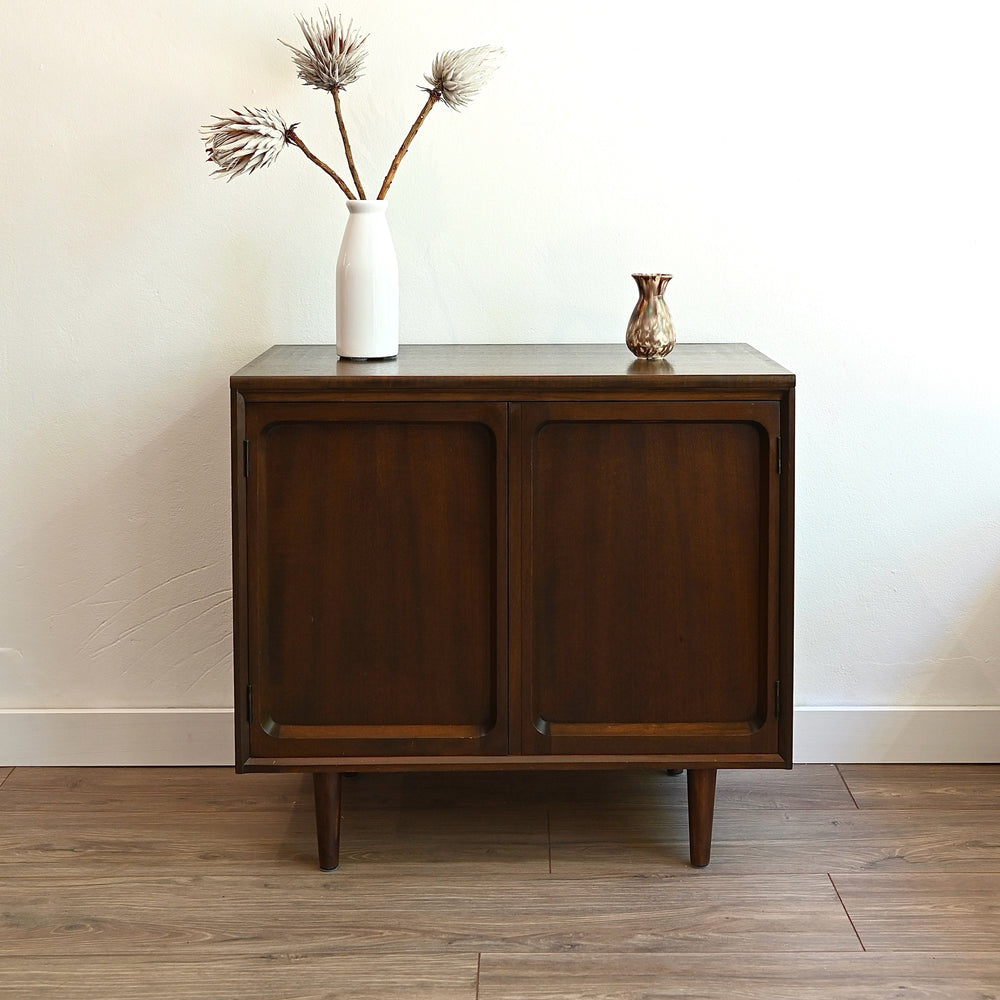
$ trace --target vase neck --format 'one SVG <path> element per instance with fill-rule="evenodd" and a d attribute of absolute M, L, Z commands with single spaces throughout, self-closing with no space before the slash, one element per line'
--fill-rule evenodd
<path fill-rule="evenodd" d="M 346 202 L 349 213 L 354 214 L 385 214 L 387 204 L 385 200 L 378 200 L 370 199 L 368 200 L 349 200 Z"/>
<path fill-rule="evenodd" d="M 656 296 L 661 296 L 664 292 L 668 283 L 672 279 L 672 274 L 660 274 L 638 273 L 632 275 L 638 287 L 640 295 L 644 298 L 648 298 Z"/>

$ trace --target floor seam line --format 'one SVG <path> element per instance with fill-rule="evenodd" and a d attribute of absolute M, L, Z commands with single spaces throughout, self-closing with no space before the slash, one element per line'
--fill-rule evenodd
<path fill-rule="evenodd" d="M 842 898 L 831 873 L 827 873 L 827 877 L 834 890 L 848 920 L 858 940 L 863 952 L 868 952 L 854 922 Z"/>
<path fill-rule="evenodd" d="M 552 846 L 551 823 L 551 809 L 547 808 L 546 811 L 547 837 L 548 867 L 548 874 L 552 875 L 553 870 L 552 861 Z"/>
<path fill-rule="evenodd" d="M 838 775 L 848 793 L 849 794 L 856 809 L 860 810 L 860 806 L 842 772 L 840 764 L 834 765 Z"/>

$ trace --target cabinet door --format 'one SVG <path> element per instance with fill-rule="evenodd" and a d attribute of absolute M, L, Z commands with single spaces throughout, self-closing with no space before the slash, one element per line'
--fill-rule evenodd
<path fill-rule="evenodd" d="M 777 725 L 779 542 L 778 401 L 711 401 L 526 404 L 518 411 L 522 516 L 519 663 L 522 751 L 526 753 L 769 755 L 773 761 L 780 745 Z"/>
<path fill-rule="evenodd" d="M 506 406 L 502 404 L 442 403 L 264 402 L 245 406 L 249 472 L 246 492 L 249 755 L 255 758 L 324 758 L 341 756 L 505 753 L 507 748 L 507 479 Z"/>

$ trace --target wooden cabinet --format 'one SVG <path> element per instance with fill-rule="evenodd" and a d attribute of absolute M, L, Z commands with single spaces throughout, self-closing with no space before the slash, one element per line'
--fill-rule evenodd
<path fill-rule="evenodd" d="M 321 868 L 337 867 L 340 773 L 376 769 L 638 767 L 688 770 L 692 863 L 708 863 L 716 768 L 791 765 L 793 376 L 745 345 L 679 345 L 666 362 L 634 362 L 622 346 L 405 347 L 393 363 L 339 363 L 331 346 L 275 347 L 232 377 L 237 770 L 297 770 L 314 772 Z"/>

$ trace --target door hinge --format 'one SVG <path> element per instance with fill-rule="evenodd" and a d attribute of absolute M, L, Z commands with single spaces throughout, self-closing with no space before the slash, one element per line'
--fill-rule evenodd
<path fill-rule="evenodd" d="M 250 464 L 250 444 L 249 440 L 243 440 L 243 473 L 245 478 L 249 478 Z"/>
<path fill-rule="evenodd" d="M 247 685 L 246 696 L 246 705 L 247 721 L 252 723 L 253 717 L 253 710 L 252 689 L 252 685 Z"/>
<path fill-rule="evenodd" d="M 780 436 L 776 438 L 776 458 L 777 474 L 780 476 L 782 472 L 782 440 Z"/>
<path fill-rule="evenodd" d="M 776 719 L 780 717 L 781 711 L 780 688 L 780 680 L 776 680 L 774 684 L 775 710 L 774 714 Z"/>

